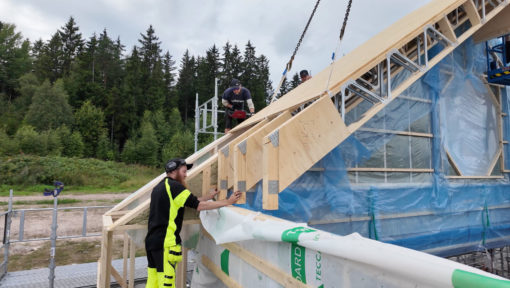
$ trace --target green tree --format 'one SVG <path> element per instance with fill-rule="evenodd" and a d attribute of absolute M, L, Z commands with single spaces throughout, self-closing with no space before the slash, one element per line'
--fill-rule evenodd
<path fill-rule="evenodd" d="M 82 47 L 84 42 L 82 38 L 81 33 L 78 33 L 79 29 L 76 25 L 75 19 L 71 16 L 68 21 L 58 32 L 62 41 L 63 45 L 62 50 L 62 69 L 64 75 L 68 75 L 71 69 L 71 67 L 79 51 Z"/>
<path fill-rule="evenodd" d="M 80 133 L 83 139 L 84 145 L 84 157 L 94 157 L 96 153 L 97 146 L 100 136 L 106 132 L 104 125 L 104 115 L 103 111 L 99 108 L 95 107 L 90 101 L 86 101 L 82 106 L 75 114 L 75 127 Z"/>
<path fill-rule="evenodd" d="M 142 38 L 138 40 L 141 45 L 140 49 L 141 63 L 141 81 L 143 97 L 141 100 L 142 105 L 139 110 L 139 116 L 142 116 L 144 111 L 147 110 L 154 111 L 161 108 L 165 102 L 166 89 L 164 76 L 163 65 L 161 54 L 161 49 L 160 47 L 161 43 L 156 35 L 152 25 L 150 25 L 145 34 L 141 34 Z"/>
<path fill-rule="evenodd" d="M 175 77 L 174 72 L 176 69 L 175 62 L 169 52 L 167 51 L 164 56 L 163 61 L 163 74 L 165 90 L 165 107 L 176 107 L 178 103 L 177 102 L 177 98 L 174 87 L 175 83 Z"/>
<path fill-rule="evenodd" d="M 292 80 L 289 84 L 290 90 L 294 89 L 295 88 L 301 84 L 301 81 L 299 76 L 297 72 L 293 75 Z"/>
<path fill-rule="evenodd" d="M 47 155 L 56 156 L 60 156 L 62 152 L 63 148 L 60 137 L 57 131 L 55 130 L 46 130 L 48 131 L 43 131 L 40 135 L 40 137 L 41 141 L 45 141 L 46 142 L 47 152 L 46 150 Z"/>
<path fill-rule="evenodd" d="M 112 149 L 111 144 L 106 133 L 102 133 L 99 137 L 97 149 L 96 153 L 96 157 L 103 160 L 113 160 L 114 154 Z"/>
<path fill-rule="evenodd" d="M 10 102 L 17 97 L 16 91 L 19 86 L 19 82 L 18 79 L 24 74 L 29 72 L 31 68 L 31 60 L 29 56 L 30 44 L 28 40 L 23 40 L 20 32 L 16 32 L 16 25 L 0 22 L 0 96 L 2 93 L 7 97 L 6 101 Z"/>
<path fill-rule="evenodd" d="M 0 129 L 0 156 L 7 155 L 12 155 L 17 154 L 19 150 L 18 143 L 12 138 L 2 129 Z"/>
<path fill-rule="evenodd" d="M 25 118 L 25 121 L 40 131 L 51 129 L 55 129 L 63 124 L 67 125 L 71 125 L 73 120 L 72 117 L 72 107 L 68 104 L 67 95 L 63 87 L 62 81 L 57 81 L 53 86 L 46 80 L 40 87 L 38 87 L 34 94 L 33 99 Z"/>
<path fill-rule="evenodd" d="M 125 144 L 121 154 L 121 158 L 123 162 L 130 163 L 136 163 L 138 159 L 137 150 L 136 144 L 134 140 L 130 139 L 128 139 Z"/>
<path fill-rule="evenodd" d="M 48 78 L 52 84 L 58 79 L 62 77 L 63 73 L 64 58 L 63 49 L 63 45 L 61 36 L 58 31 L 52 35 L 51 39 L 41 47 L 37 48 L 38 57 L 34 60 L 34 69 L 35 73 L 42 82 Z"/>
<path fill-rule="evenodd" d="M 181 117 L 185 123 L 194 116 L 195 92 L 195 83 L 194 85 L 196 68 L 195 62 L 195 58 L 190 55 L 187 49 L 181 61 L 178 80 L 177 84 L 178 98 L 178 107 L 181 113 Z"/>
<path fill-rule="evenodd" d="M 20 152 L 27 154 L 39 155 L 42 156 L 46 155 L 47 151 L 47 141 L 36 131 L 34 127 L 27 125 L 19 128 L 14 137 L 17 142 L 19 146 Z"/>
<path fill-rule="evenodd" d="M 162 151 L 162 158 L 165 162 L 170 159 L 178 157 L 181 158 L 185 158 L 193 153 L 194 147 L 194 139 L 193 134 L 189 131 L 180 131 L 173 135 L 169 142 L 164 145 Z"/>
<path fill-rule="evenodd" d="M 136 144 L 136 149 L 138 157 L 138 163 L 146 165 L 153 166 L 157 165 L 159 144 L 156 135 L 156 133 L 151 123 L 145 120 L 141 125 L 140 130 L 140 137 Z"/>

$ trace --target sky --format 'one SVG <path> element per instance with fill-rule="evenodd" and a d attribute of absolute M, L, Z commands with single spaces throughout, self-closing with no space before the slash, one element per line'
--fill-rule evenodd
<path fill-rule="evenodd" d="M 236 0 L 90 0 L 86 1 L 66 0 L 0 0 L 0 21 L 14 24 L 24 37 L 34 41 L 38 39 L 47 40 L 73 16 L 84 38 L 88 38 L 94 33 L 99 34 L 106 28 L 109 36 L 115 40 L 118 36 L 126 48 L 125 54 L 129 54 L 133 46 L 138 44 L 138 40 L 151 24 L 160 40 L 163 52 L 169 51 L 178 64 L 187 48 L 192 55 L 205 55 L 205 51 L 214 44 L 221 47 L 228 41 L 239 46 L 242 51 L 249 39 L 255 47 L 257 55 L 263 54 L 267 56 L 270 62 L 271 81 L 276 86 L 304 28 L 316 1 L 310 0 Z M 352 7 L 343 41 L 339 46 L 338 39 L 348 0 L 321 0 L 315 15 L 293 63 L 291 74 L 306 68 L 313 75 L 325 69 L 331 62 L 332 52 L 338 49 L 337 58 L 347 53 L 410 12 L 426 4 L 432 0 L 353 0 Z"/>

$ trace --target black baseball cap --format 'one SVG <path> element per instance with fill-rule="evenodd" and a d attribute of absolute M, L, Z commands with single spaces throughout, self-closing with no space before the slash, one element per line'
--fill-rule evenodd
<path fill-rule="evenodd" d="M 305 77 L 309 75 L 307 70 L 303 70 L 301 71 L 300 72 L 300 76 L 301 78 Z"/>
<path fill-rule="evenodd" d="M 233 78 L 235 79 L 232 79 L 230 83 L 230 87 L 235 87 L 237 88 L 241 86 L 241 82 L 237 79 Z"/>
<path fill-rule="evenodd" d="M 193 164 L 187 164 L 185 160 L 180 158 L 175 158 L 170 160 L 166 163 L 165 168 L 166 173 L 169 173 L 182 166 L 186 165 L 188 170 L 192 168 Z"/>

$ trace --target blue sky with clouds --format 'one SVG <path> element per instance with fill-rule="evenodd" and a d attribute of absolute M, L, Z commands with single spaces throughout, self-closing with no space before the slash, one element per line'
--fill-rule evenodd
<path fill-rule="evenodd" d="M 130 53 L 132 47 L 137 44 L 141 34 L 152 24 L 162 44 L 163 51 L 168 50 L 173 57 L 178 62 L 187 48 L 194 55 L 204 55 L 206 49 L 214 45 L 223 46 L 226 41 L 236 44 L 242 49 L 249 39 L 255 45 L 257 54 L 265 54 L 270 60 L 271 79 L 277 83 L 286 63 L 290 57 L 316 1 L 291 0 L 201 0 L 91 0 L 87 1 L 65 0 L 0 0 L 0 21 L 14 23 L 23 36 L 32 40 L 42 39 L 46 40 L 73 15 L 84 37 L 89 38 L 95 31 L 98 35 L 105 27 L 112 38 L 120 37 L 121 41 L 126 47 L 126 53 Z M 348 0 L 322 0 L 294 62 L 292 74 L 302 69 L 310 69 L 313 75 L 329 66 L 331 54 L 337 46 L 339 32 Z M 430 2 L 430 0 L 354 0 L 344 39 L 338 55 L 346 54 L 408 13 Z"/>

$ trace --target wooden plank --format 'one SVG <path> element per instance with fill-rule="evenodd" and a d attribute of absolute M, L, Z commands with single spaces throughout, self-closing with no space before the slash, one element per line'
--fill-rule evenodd
<path fill-rule="evenodd" d="M 264 195 L 273 197 L 277 197 L 270 188 L 271 183 L 270 180 L 278 180 L 278 193 L 280 192 L 311 167 L 347 137 L 349 133 L 336 108 L 329 97 L 323 97 L 315 102 L 295 116 L 285 122 L 264 139 Z M 274 146 L 270 139 L 270 135 L 276 132 L 278 133 L 278 144 Z M 277 207 L 266 205 L 267 209 L 277 209 Z"/>
<path fill-rule="evenodd" d="M 103 215 L 102 220 L 103 218 L 103 227 L 108 227 L 112 225 L 113 223 L 112 218 L 111 216 Z"/>
<path fill-rule="evenodd" d="M 505 177 L 503 176 L 488 176 L 483 175 L 479 176 L 445 176 L 445 178 L 450 179 L 501 179 Z"/>
<path fill-rule="evenodd" d="M 476 25 L 481 24 L 481 20 L 478 10 L 475 6 L 474 2 L 470 0 L 467 0 L 462 6 L 467 15 L 470 22 L 472 26 Z"/>
<path fill-rule="evenodd" d="M 364 131 L 378 133 L 393 134 L 407 136 L 420 137 L 429 138 L 433 138 L 433 134 L 429 133 L 412 132 L 404 131 L 389 130 L 385 129 L 367 128 L 362 127 L 357 130 L 360 131 Z"/>
<path fill-rule="evenodd" d="M 127 232 L 125 231 L 123 235 L 124 239 L 123 248 L 123 271 L 122 269 L 123 274 L 122 278 L 127 282 L 128 277 L 127 272 L 128 274 L 128 266 L 127 268 L 128 262 L 129 243 L 129 238 Z"/>
<path fill-rule="evenodd" d="M 455 43 L 457 40 L 457 38 L 453 29 L 450 23 L 446 17 L 445 17 L 438 21 L 439 28 L 441 33 L 446 36 L 449 40 Z"/>
<path fill-rule="evenodd" d="M 492 172 L 500 159 L 502 152 L 502 148 L 500 147 L 497 153 L 493 159 L 492 160 L 488 170 L 486 176 L 490 176 L 492 173 Z"/>
<path fill-rule="evenodd" d="M 312 78 L 294 89 L 276 101 L 236 127 L 234 129 L 240 129 L 248 125 L 252 125 L 268 116 L 274 115 L 295 106 L 309 101 L 319 96 L 326 94 L 324 85 L 328 83 L 328 79 L 331 69 L 333 69 L 329 86 L 326 90 L 332 91 L 336 93 L 342 85 L 350 79 L 357 79 L 367 71 L 385 59 L 388 52 L 393 49 L 401 47 L 423 32 L 423 28 L 427 25 L 434 24 L 447 14 L 463 4 L 466 0 L 435 0 L 407 15 L 380 33 L 370 39 L 359 47 L 338 60 L 329 67 L 318 73 Z"/>
<path fill-rule="evenodd" d="M 163 173 L 148 183 L 108 211 L 104 214 L 109 215 L 114 211 L 118 211 L 125 208 L 138 199 L 150 197 L 152 190 L 160 181 L 166 177 L 166 173 Z M 236 132 L 225 135 L 203 148 L 196 153 L 186 158 L 186 163 L 193 163 L 198 160 L 206 154 L 209 153 L 215 152 L 218 147 L 221 147 L 228 143 L 237 136 L 241 132 Z M 190 173 L 194 173 L 195 168 L 190 171 Z M 190 178 L 193 176 L 188 173 L 188 177 Z M 207 161 L 211 161 L 209 157 Z M 214 155 L 210 158 L 217 156 Z M 197 167 L 202 165 L 199 164 Z"/>
<path fill-rule="evenodd" d="M 238 178 L 238 181 L 246 181 L 246 190 L 252 189 L 254 185 L 262 179 L 263 167 L 261 159 L 263 158 L 263 139 L 266 135 L 292 117 L 291 113 L 289 111 L 285 111 L 270 122 L 251 134 L 246 140 L 246 154 L 239 165 L 243 167 L 240 169 L 245 169 L 245 178 Z"/>
<path fill-rule="evenodd" d="M 110 287 L 111 275 L 111 264 L 113 249 L 112 245 L 113 241 L 113 232 L 108 231 L 103 227 L 101 252 L 99 269 L 99 282 L 97 286 L 101 288 L 105 288 Z"/>
<path fill-rule="evenodd" d="M 355 168 L 348 168 L 347 171 L 350 172 L 389 172 L 418 173 L 433 173 L 435 169 L 429 169 L 409 168 L 376 168 L 362 167 L 359 167 Z"/>
<path fill-rule="evenodd" d="M 210 271 L 219 279 L 223 282 L 226 287 L 233 288 L 242 288 L 242 286 L 223 272 L 220 268 L 213 263 L 206 255 L 202 255 L 202 264 Z"/>
<path fill-rule="evenodd" d="M 244 141 L 234 147 L 234 191 L 239 191 L 242 193 L 240 198 L 237 203 L 240 204 L 246 204 L 246 180 L 245 182 L 246 176 L 246 155 L 239 146 L 240 144 L 245 143 L 246 139 Z"/>
<path fill-rule="evenodd" d="M 266 210 L 277 210 L 279 205 L 278 203 L 279 183 L 280 178 L 279 173 L 278 163 L 280 162 L 279 153 L 279 149 L 272 142 L 268 137 L 265 137 L 263 141 L 263 197 L 262 199 L 263 203 L 262 208 Z"/>
<path fill-rule="evenodd" d="M 202 172 L 202 188 L 201 197 L 206 196 L 211 188 L 211 165 L 207 165 Z"/>
<path fill-rule="evenodd" d="M 251 127 L 242 134 L 232 141 L 219 152 L 218 165 L 218 174 L 219 194 L 219 199 L 226 199 L 227 194 L 227 190 L 234 186 L 234 147 L 242 141 L 261 126 L 265 125 L 265 124 L 269 120 L 265 119 L 264 120 Z"/>
<path fill-rule="evenodd" d="M 285 287 L 300 287 L 302 288 L 311 287 L 294 278 L 286 273 L 278 267 L 269 262 L 264 260 L 257 255 L 241 247 L 238 244 L 232 243 L 221 244 L 225 248 L 245 262 L 249 264 L 257 270 L 263 273 L 267 276 L 272 279 L 276 282 Z"/>
<path fill-rule="evenodd" d="M 226 153 L 229 153 L 228 148 L 229 150 L 228 146 L 223 148 L 223 149 L 218 151 L 218 174 L 217 172 L 218 180 L 217 179 L 218 186 L 218 190 L 220 191 L 218 195 L 218 200 L 221 200 L 226 199 L 227 193 L 227 167 Z"/>
<path fill-rule="evenodd" d="M 111 267 L 111 273 L 114 278 L 117 282 L 117 284 L 123 288 L 127 288 L 127 285 L 122 277 L 121 277 L 119 273 L 114 267 L 110 265 Z"/>
<path fill-rule="evenodd" d="M 461 172 L 453 158 L 448 151 L 449 150 L 445 148 L 446 156 L 447 154 L 448 162 L 449 162 L 451 166 L 454 170 L 459 176 L 463 176 Z"/>
<path fill-rule="evenodd" d="M 510 22 L 507 20 L 510 19 L 510 6 L 508 6 L 508 1 L 499 5 L 507 6 L 499 13 L 485 24 L 482 28 L 473 35 L 473 40 L 477 43 L 483 42 L 506 34 L 510 34 Z"/>
<path fill-rule="evenodd" d="M 228 177 L 227 175 L 228 187 L 229 189 L 234 187 L 234 173 L 235 169 L 234 163 L 235 153 L 234 149 L 237 145 L 243 141 L 255 131 L 267 124 L 270 120 L 267 118 L 261 121 L 246 131 L 241 135 L 229 143 L 229 150 L 230 152 L 228 158 L 228 162 L 227 169 Z"/>
<path fill-rule="evenodd" d="M 183 246 L 182 249 L 182 261 L 177 264 L 177 268 L 176 275 L 175 283 L 177 288 L 186 288 L 186 282 L 187 262 L 187 255 L 188 249 Z"/>
<path fill-rule="evenodd" d="M 135 260 L 136 256 L 135 245 L 134 241 L 131 239 L 130 240 L 130 266 L 129 271 L 130 269 L 129 278 L 129 288 L 134 288 L 135 267 Z"/>
<path fill-rule="evenodd" d="M 112 231 L 117 227 L 126 224 L 133 219 L 148 209 L 149 209 L 151 199 L 149 198 L 132 210 L 120 218 L 107 228 L 108 231 Z"/>

